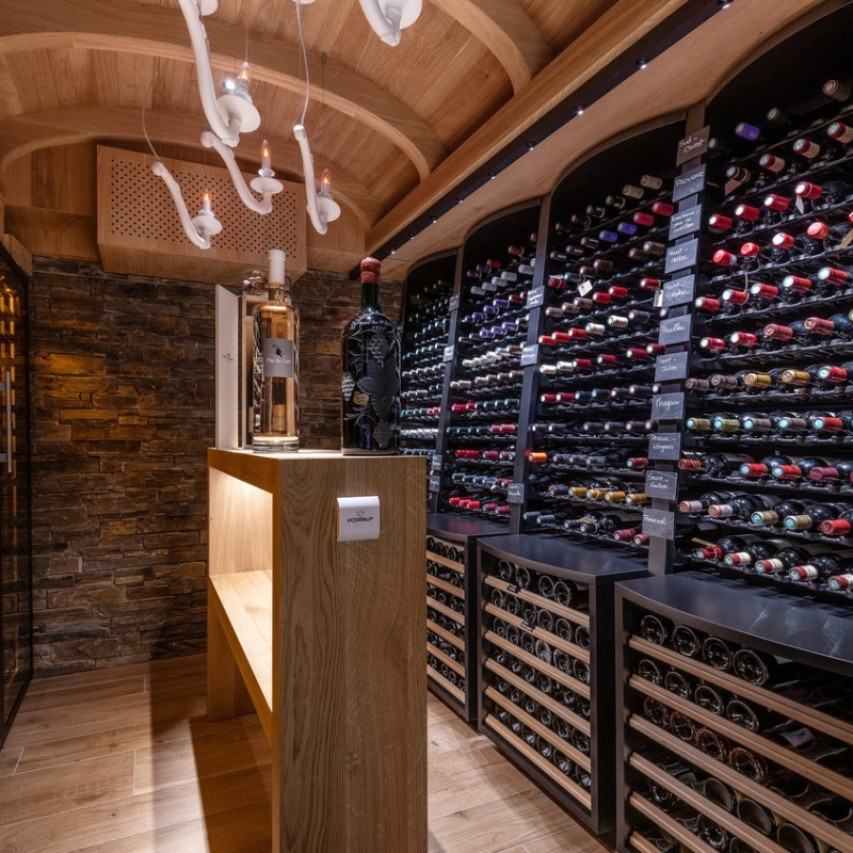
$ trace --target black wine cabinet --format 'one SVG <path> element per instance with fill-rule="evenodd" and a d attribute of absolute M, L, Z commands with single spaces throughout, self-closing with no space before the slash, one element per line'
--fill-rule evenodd
<path fill-rule="evenodd" d="M 478 541 L 480 606 L 478 726 L 499 749 L 565 808 L 596 833 L 605 836 L 613 829 L 615 775 L 613 696 L 613 586 L 616 581 L 645 574 L 643 560 L 602 549 L 596 551 L 542 534 L 492 537 Z"/>
<path fill-rule="evenodd" d="M 479 538 L 505 534 L 503 526 L 481 519 L 471 519 L 448 515 L 427 515 L 426 579 L 427 632 L 426 645 L 428 686 L 430 690 L 467 722 L 475 720 L 478 676 L 476 654 L 479 616 L 476 577 L 476 543 Z"/>
<path fill-rule="evenodd" d="M 634 580 L 616 585 L 615 611 L 617 647 L 618 791 L 617 845 L 620 851 L 640 853 L 687 850 L 702 853 L 714 850 L 790 853 L 794 851 L 848 851 L 853 849 L 853 637 L 850 611 L 830 605 L 810 603 L 774 590 L 744 587 L 736 582 L 688 571 L 671 577 Z"/>

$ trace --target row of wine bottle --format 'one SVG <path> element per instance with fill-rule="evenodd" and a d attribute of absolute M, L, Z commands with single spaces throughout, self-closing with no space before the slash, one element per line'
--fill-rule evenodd
<path fill-rule="evenodd" d="M 564 718 L 522 691 L 495 673 L 490 673 L 490 683 L 494 688 L 522 711 L 532 717 L 552 731 L 560 738 L 566 741 L 580 753 L 588 755 L 590 751 L 590 738 L 579 729 L 574 727 Z"/>
<path fill-rule="evenodd" d="M 651 643 L 673 649 L 686 657 L 700 659 L 721 671 L 730 672 L 735 676 L 757 686 L 772 687 L 777 684 L 790 681 L 802 675 L 802 667 L 794 663 L 757 650 L 741 646 L 682 624 L 676 624 L 659 614 L 645 613 L 640 620 L 639 629 L 640 635 Z"/>
<path fill-rule="evenodd" d="M 845 486 L 853 481 L 853 459 L 826 459 L 822 457 L 793 457 L 773 455 L 757 459 L 747 454 L 709 453 L 685 451 L 677 464 L 678 470 L 714 478 L 736 478 L 764 483 L 824 485 Z M 637 466 L 630 456 L 624 463 L 628 468 Z"/>
<path fill-rule="evenodd" d="M 499 589 L 494 588 L 490 591 L 489 598 L 490 603 L 512 615 L 521 617 L 526 625 L 538 627 L 568 642 L 572 642 L 580 648 L 589 649 L 591 645 L 591 638 L 588 626 L 581 624 L 575 624 L 565 617 L 556 615 L 547 609 L 520 598 L 511 593 L 506 593 Z"/>
<path fill-rule="evenodd" d="M 530 633 L 498 618 L 492 618 L 492 629 L 498 637 L 505 639 L 528 654 L 534 656 L 543 663 L 554 668 L 584 684 L 588 684 L 591 676 L 589 663 L 574 657 L 560 648 L 554 648 L 544 640 L 535 637 Z"/>
<path fill-rule="evenodd" d="M 461 650 L 455 645 L 428 628 L 427 633 L 428 653 L 431 647 L 439 651 L 451 660 L 463 666 L 465 665 L 465 652 Z"/>
<path fill-rule="evenodd" d="M 528 726 L 504 709 L 496 706 L 492 712 L 498 722 L 520 738 L 530 747 L 538 752 L 542 757 L 551 762 L 565 775 L 588 791 L 592 785 L 592 779 L 590 774 L 557 749 L 546 739 L 538 735 Z"/>
<path fill-rule="evenodd" d="M 427 652 L 427 665 L 441 676 L 446 681 L 460 690 L 464 692 L 466 683 L 464 677 L 458 674 L 449 666 L 445 663 L 441 661 L 434 655 Z"/>
<path fill-rule="evenodd" d="M 853 411 L 841 410 L 832 412 L 819 410 L 803 412 L 780 412 L 760 413 L 752 412 L 738 413 L 722 412 L 706 413 L 687 417 L 684 422 L 687 431 L 698 434 L 749 435 L 812 436 L 824 437 L 845 436 L 853 433 Z"/>
<path fill-rule="evenodd" d="M 537 691 L 583 719 L 588 720 L 591 715 L 591 705 L 590 701 L 544 672 L 529 665 L 502 648 L 495 646 L 488 653 L 489 659 L 499 666 L 519 677 L 529 686 L 530 692 Z"/>
<path fill-rule="evenodd" d="M 695 791 L 765 837 L 775 839 L 783 849 L 792 853 L 819 853 L 823 848 L 818 840 L 795 824 L 776 815 L 759 801 L 736 790 L 709 773 L 698 769 L 682 760 L 660 752 L 651 752 L 648 758 L 678 782 Z M 665 785 L 649 780 L 644 793 L 652 803 L 715 850 L 748 853 L 754 849 L 707 816 L 688 807 Z M 846 800 L 815 788 L 800 778 L 793 775 L 770 784 L 771 788 L 816 815 L 848 832 L 853 811 Z M 675 840 L 653 831 L 641 834 L 657 839 L 654 843 L 658 850 L 678 853 L 679 847 Z"/>
<path fill-rule="evenodd" d="M 583 611 L 588 607 L 588 589 L 569 580 L 535 572 L 523 564 L 501 559 L 497 563 L 495 572 L 498 578 L 510 585 L 510 592 L 514 593 L 520 590 L 534 592 L 543 598 L 565 607 L 569 607 Z"/>
<path fill-rule="evenodd" d="M 778 527 L 790 532 L 813 531 L 828 537 L 847 536 L 853 529 L 853 505 L 807 500 L 792 500 L 775 495 L 740 492 L 708 492 L 694 499 L 685 499 L 678 504 L 679 511 L 695 515 L 706 515 L 710 518 L 732 520 L 758 528 L 769 528 Z"/>

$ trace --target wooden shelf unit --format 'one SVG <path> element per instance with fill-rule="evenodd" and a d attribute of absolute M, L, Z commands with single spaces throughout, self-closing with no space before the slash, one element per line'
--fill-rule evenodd
<path fill-rule="evenodd" d="M 355 457 L 326 452 L 256 455 L 247 451 L 208 451 L 210 503 L 208 714 L 211 720 L 257 711 L 273 751 L 272 823 L 273 853 L 390 853 L 426 851 L 426 674 L 420 665 L 425 627 L 421 573 L 424 536 L 424 462 L 406 457 Z M 374 541 L 337 542 L 337 497 L 379 496 L 382 534 Z"/>
<path fill-rule="evenodd" d="M 605 550 L 596 552 L 551 536 L 513 535 L 485 538 L 478 543 L 479 584 L 478 725 L 499 749 L 591 830 L 607 840 L 612 834 L 614 815 L 613 618 L 613 585 L 617 580 L 642 576 L 646 570 L 641 560 Z M 542 578 L 564 583 L 577 590 L 578 600 L 560 602 L 537 591 Z M 526 589 L 519 586 L 510 575 L 513 566 L 523 566 L 533 580 Z M 570 761 L 568 775 L 557 766 L 560 758 Z M 583 637 L 580 646 L 575 639 L 579 628 Z"/>
<path fill-rule="evenodd" d="M 650 781 L 670 791 L 684 804 L 761 853 L 780 853 L 784 848 L 772 837 L 766 837 L 666 771 L 667 755 L 728 786 L 739 797 L 748 797 L 775 816 L 776 825 L 787 821 L 819 841 L 821 849 L 845 851 L 853 849 L 853 833 L 817 816 L 795 799 L 788 798 L 770 782 L 766 785 L 741 773 L 721 757 L 711 755 L 648 718 L 643 711 L 644 700 L 652 700 L 669 713 L 676 712 L 719 736 L 732 747 L 742 747 L 783 772 L 831 795 L 853 801 L 853 785 L 848 774 L 814 762 L 795 749 L 785 749 L 762 733 L 751 731 L 695 702 L 692 696 L 678 695 L 638 674 L 637 663 L 644 658 L 750 704 L 762 715 L 773 714 L 771 722 L 794 721 L 841 746 L 853 748 L 853 725 L 842 716 L 834 716 L 827 707 L 815 708 L 769 686 L 756 686 L 728 672 L 640 636 L 639 624 L 644 614 L 654 614 L 668 625 L 683 625 L 703 636 L 716 636 L 735 649 L 744 647 L 810 668 L 804 671 L 840 684 L 853 674 L 853 637 L 848 627 L 849 611 L 834 606 L 808 604 L 793 596 L 756 588 L 745 590 L 742 585 L 695 572 L 616 584 L 617 671 L 619 675 L 616 714 L 625 726 L 617 732 L 618 765 L 617 790 L 624 794 L 618 805 L 617 840 L 619 851 L 646 853 L 645 843 L 632 841 L 649 820 L 672 836 L 672 819 L 647 797 Z M 701 850 L 702 839 L 694 835 L 685 845 L 691 850 Z"/>

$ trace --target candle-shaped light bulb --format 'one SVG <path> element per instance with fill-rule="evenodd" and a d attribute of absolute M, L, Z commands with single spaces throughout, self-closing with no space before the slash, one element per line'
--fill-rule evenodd
<path fill-rule="evenodd" d="M 204 192 L 202 196 L 202 207 L 198 214 L 201 216 L 213 216 L 213 212 L 211 206 L 211 197 L 209 192 Z"/>
<path fill-rule="evenodd" d="M 285 281 L 285 253 L 283 250 L 271 249 L 268 257 L 269 265 L 268 282 L 283 284 Z"/>
<path fill-rule="evenodd" d="M 267 140 L 264 140 L 261 149 L 261 167 L 262 171 L 271 171 L 271 151 Z"/>
<path fill-rule="evenodd" d="M 250 82 L 249 64 L 246 62 L 242 62 L 241 69 L 237 78 L 247 84 Z"/>
<path fill-rule="evenodd" d="M 331 198 L 332 196 L 331 188 L 332 180 L 331 175 L 328 169 L 324 169 L 321 179 L 321 185 L 319 194 L 325 197 Z"/>

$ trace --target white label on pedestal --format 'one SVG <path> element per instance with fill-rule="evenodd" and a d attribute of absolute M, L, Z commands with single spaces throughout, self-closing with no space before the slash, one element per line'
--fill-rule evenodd
<path fill-rule="evenodd" d="M 376 539 L 380 536 L 380 504 L 378 496 L 363 496 L 361 497 L 337 498 L 339 509 L 339 521 L 338 542 Z"/>

